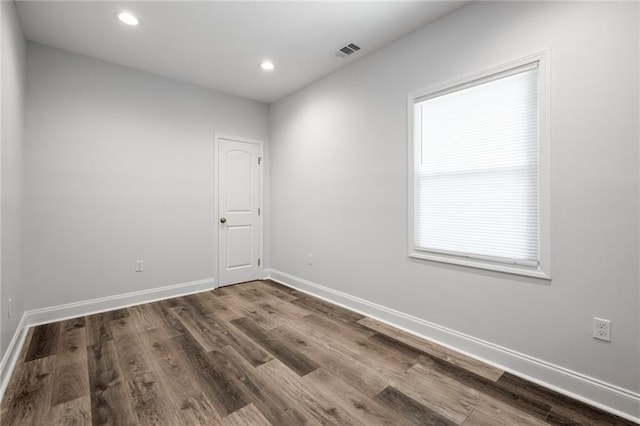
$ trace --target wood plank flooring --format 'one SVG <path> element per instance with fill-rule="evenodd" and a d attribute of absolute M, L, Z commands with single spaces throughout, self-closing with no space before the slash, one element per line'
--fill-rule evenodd
<path fill-rule="evenodd" d="M 30 332 L 0 408 L 0 425 L 303 425 L 333 424 L 342 425 L 547 425 L 631 425 L 632 423 L 573 400 L 445 348 L 379 322 L 269 281 L 255 281 L 197 294 L 35 327 Z"/>

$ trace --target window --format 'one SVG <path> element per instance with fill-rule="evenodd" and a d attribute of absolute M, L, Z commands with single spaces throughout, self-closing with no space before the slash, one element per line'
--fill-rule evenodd
<path fill-rule="evenodd" d="M 410 185 L 410 256 L 549 279 L 548 248 L 548 181 L 547 94 L 545 54 L 539 54 L 438 88 L 410 96 L 411 133 Z"/>

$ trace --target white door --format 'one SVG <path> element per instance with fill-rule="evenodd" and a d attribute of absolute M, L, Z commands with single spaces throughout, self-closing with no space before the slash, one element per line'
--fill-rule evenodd
<path fill-rule="evenodd" d="M 218 252 L 219 286 L 249 281 L 261 278 L 261 241 L 262 237 L 261 212 L 261 142 L 245 140 L 238 138 L 217 137 L 218 181 Z"/>

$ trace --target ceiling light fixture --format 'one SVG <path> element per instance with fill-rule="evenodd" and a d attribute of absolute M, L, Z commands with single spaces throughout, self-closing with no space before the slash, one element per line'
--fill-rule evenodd
<path fill-rule="evenodd" d="M 119 21 L 130 26 L 135 26 L 139 25 L 140 21 L 139 20 L 136 16 L 129 12 L 123 12 L 125 11 L 121 12 L 118 12 L 117 15 L 116 15 Z"/>
<path fill-rule="evenodd" d="M 270 71 L 274 69 L 275 67 L 275 66 L 272 61 L 266 60 L 260 64 L 260 66 L 261 68 L 266 71 Z"/>

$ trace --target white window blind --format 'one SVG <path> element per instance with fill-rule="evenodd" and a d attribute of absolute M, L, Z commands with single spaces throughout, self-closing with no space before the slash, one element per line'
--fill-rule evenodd
<path fill-rule="evenodd" d="M 538 66 L 534 63 L 416 99 L 414 114 L 415 131 L 414 148 L 414 248 L 418 250 L 525 266 L 537 267 L 539 263 L 539 179 L 538 172 L 539 152 L 538 143 L 539 121 Z"/>

